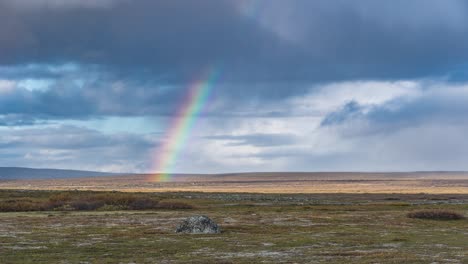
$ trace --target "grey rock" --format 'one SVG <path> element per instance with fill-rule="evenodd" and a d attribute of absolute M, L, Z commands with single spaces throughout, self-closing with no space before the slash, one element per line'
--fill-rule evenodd
<path fill-rule="evenodd" d="M 206 216 L 193 216 L 184 220 L 177 226 L 176 233 L 180 233 L 201 234 L 211 234 L 220 233 L 220 229 L 216 223 L 212 220 Z"/>

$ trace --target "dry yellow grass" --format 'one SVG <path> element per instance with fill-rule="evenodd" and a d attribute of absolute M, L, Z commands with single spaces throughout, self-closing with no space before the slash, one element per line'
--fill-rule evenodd
<path fill-rule="evenodd" d="M 208 192 L 243 192 L 266 193 L 425 193 L 442 194 L 446 193 L 461 194 L 468 194 L 468 173 L 434 173 L 429 173 L 254 173 L 207 175 L 176 175 L 171 182 L 156 182 L 151 175 L 132 175 L 109 177 L 100 177 L 65 179 L 29 180 L 20 180 L 0 181 L 0 189 L 60 190 L 78 189 L 83 190 L 109 190 L 151 192 L 181 191 Z"/>

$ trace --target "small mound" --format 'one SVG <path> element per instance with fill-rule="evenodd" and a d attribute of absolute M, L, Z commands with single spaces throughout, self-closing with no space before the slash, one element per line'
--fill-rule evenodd
<path fill-rule="evenodd" d="M 203 234 L 211 234 L 220 233 L 220 229 L 216 223 L 212 220 L 209 218 L 205 216 L 192 216 L 182 221 L 178 226 L 175 233 Z"/>
<path fill-rule="evenodd" d="M 437 220 L 458 220 L 466 218 L 461 214 L 457 212 L 446 210 L 419 210 L 421 211 L 416 211 L 408 213 L 407 216 L 410 218 L 424 219 Z"/>

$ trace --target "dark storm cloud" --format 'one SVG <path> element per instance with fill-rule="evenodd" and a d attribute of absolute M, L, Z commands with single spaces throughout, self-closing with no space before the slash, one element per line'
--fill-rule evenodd
<path fill-rule="evenodd" d="M 49 80 L 50 82 L 45 89 L 34 88 L 34 79 L 31 83 L 32 88 L 27 85 L 16 81 L 12 87 L 0 94 L 0 124 L 8 124 L 16 120 L 17 125 L 31 123 L 40 120 L 50 119 L 54 120 L 67 119 L 86 119 L 107 116 L 171 115 L 184 97 L 185 90 L 179 87 L 169 87 L 164 84 L 155 84 L 142 81 L 131 80 L 117 80 L 110 77 L 105 72 L 98 77 L 87 74 L 76 76 L 66 74 L 59 78 Z"/>
<path fill-rule="evenodd" d="M 468 11 L 466 1 L 413 0 L 409 1 L 329 1 L 203 0 L 199 1 L 147 0 L 134 1 L 120 0 L 81 1 L 23 0 L 2 0 L 0 6 L 0 79 L 19 80 L 27 78 L 52 79 L 54 83 L 44 90 L 25 89 L 21 88 L 0 95 L 0 116 L 28 116 L 19 125 L 46 119 L 81 119 L 108 116 L 171 115 L 179 105 L 189 84 L 208 66 L 221 68 L 221 77 L 213 94 L 225 105 L 214 107 L 211 112 L 220 115 L 245 115 L 240 109 L 250 109 L 247 115 L 254 115 L 256 110 L 290 97 L 306 93 L 312 85 L 323 82 L 356 79 L 398 79 L 426 77 L 455 74 L 457 79 L 463 79 L 468 53 Z M 268 115 L 285 115 L 281 109 L 272 109 Z M 62 69 L 61 65 L 72 65 L 71 69 Z M 2 125 L 13 124 L 11 120 L 7 122 L 5 117 Z"/>
<path fill-rule="evenodd" d="M 64 75 L 55 79 L 46 79 L 50 82 L 45 89 L 32 89 L 26 84 L 16 81 L 9 81 L 14 84 L 11 89 L 0 94 L 0 125 L 25 125 L 32 124 L 41 120 L 86 119 L 109 116 L 172 116 L 186 99 L 189 86 L 185 85 L 176 85 L 142 80 L 128 79 L 116 79 L 112 74 L 101 72 L 98 77 L 94 73 L 79 74 L 73 73 L 57 73 Z M 244 99 L 247 93 L 242 91 L 244 86 L 231 84 L 217 84 L 210 97 L 218 99 L 222 103 L 210 106 L 210 101 L 203 114 L 207 116 L 219 117 L 288 116 L 291 110 L 277 107 L 273 103 L 258 95 L 263 93 L 270 94 L 270 98 L 286 98 L 288 90 L 282 89 L 280 84 L 264 85 L 254 85 L 257 90 L 257 94 Z M 295 89 L 305 89 L 304 85 Z M 295 87 L 291 83 L 288 87 Z M 257 109 L 261 105 L 263 110 Z"/>
<path fill-rule="evenodd" d="M 106 65 L 126 73 L 139 74 L 146 71 L 150 75 L 156 75 L 174 79 L 173 74 L 190 74 L 194 70 L 215 63 L 223 63 L 246 66 L 244 62 L 275 60 L 282 56 L 290 57 L 294 50 L 290 50 L 270 33 L 260 30 L 258 26 L 239 16 L 228 1 L 144 1 L 118 1 L 106 8 L 94 8 L 78 6 L 67 8 L 46 8 L 42 6 L 31 8 L 20 8 L 4 3 L 0 9 L 3 25 L 0 29 L 0 48 L 3 52 L 0 56 L 0 63 L 6 64 L 47 62 L 51 63 L 72 61 L 74 62 Z M 263 56 L 264 50 L 276 51 L 276 57 Z"/>
<path fill-rule="evenodd" d="M 0 113 L 8 116 L 14 115 L 21 116 L 28 115 L 30 119 L 51 117 L 60 118 L 78 118 L 89 115 L 95 112 L 95 106 L 89 102 L 89 100 L 84 97 L 81 90 L 68 83 L 67 85 L 58 89 L 51 89 L 46 91 L 34 90 L 33 91 L 21 88 L 17 88 L 10 92 L 0 95 Z"/>
<path fill-rule="evenodd" d="M 318 81 L 335 80 L 350 78 L 409 78 L 450 72 L 464 63 L 468 57 L 466 46 L 468 42 L 467 4 L 463 1 L 425 1 L 421 0 L 403 1 L 318 1 L 244 1 L 244 5 L 259 6 L 250 17 L 240 11 L 239 5 L 242 1 L 230 0 L 174 1 L 96 1 L 102 4 L 88 5 L 73 1 L 68 4 L 62 4 L 58 1 L 20 2 L 4 0 L 0 4 L 0 64 L 72 62 L 105 65 L 124 75 L 143 75 L 147 78 L 159 77 L 175 80 L 191 74 L 200 68 L 217 63 L 223 65 L 225 78 L 239 81 L 246 80 L 290 80 L 294 79 Z M 268 17 L 278 17 L 276 22 Z"/>

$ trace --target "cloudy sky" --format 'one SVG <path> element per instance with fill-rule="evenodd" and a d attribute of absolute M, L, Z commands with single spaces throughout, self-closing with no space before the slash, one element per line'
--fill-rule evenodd
<path fill-rule="evenodd" d="M 468 2 L 460 0 L 315 0 L 201 0 L 197 1 L 159 0 L 0 0 L 0 166 L 21 166 L 78 169 L 123 172 L 148 172 L 153 170 L 161 148 L 171 136 L 167 131 L 183 104 L 191 85 L 208 68 L 217 70 L 218 77 L 175 162 L 174 172 L 300 171 L 401 171 L 424 170 L 468 170 Z"/>

